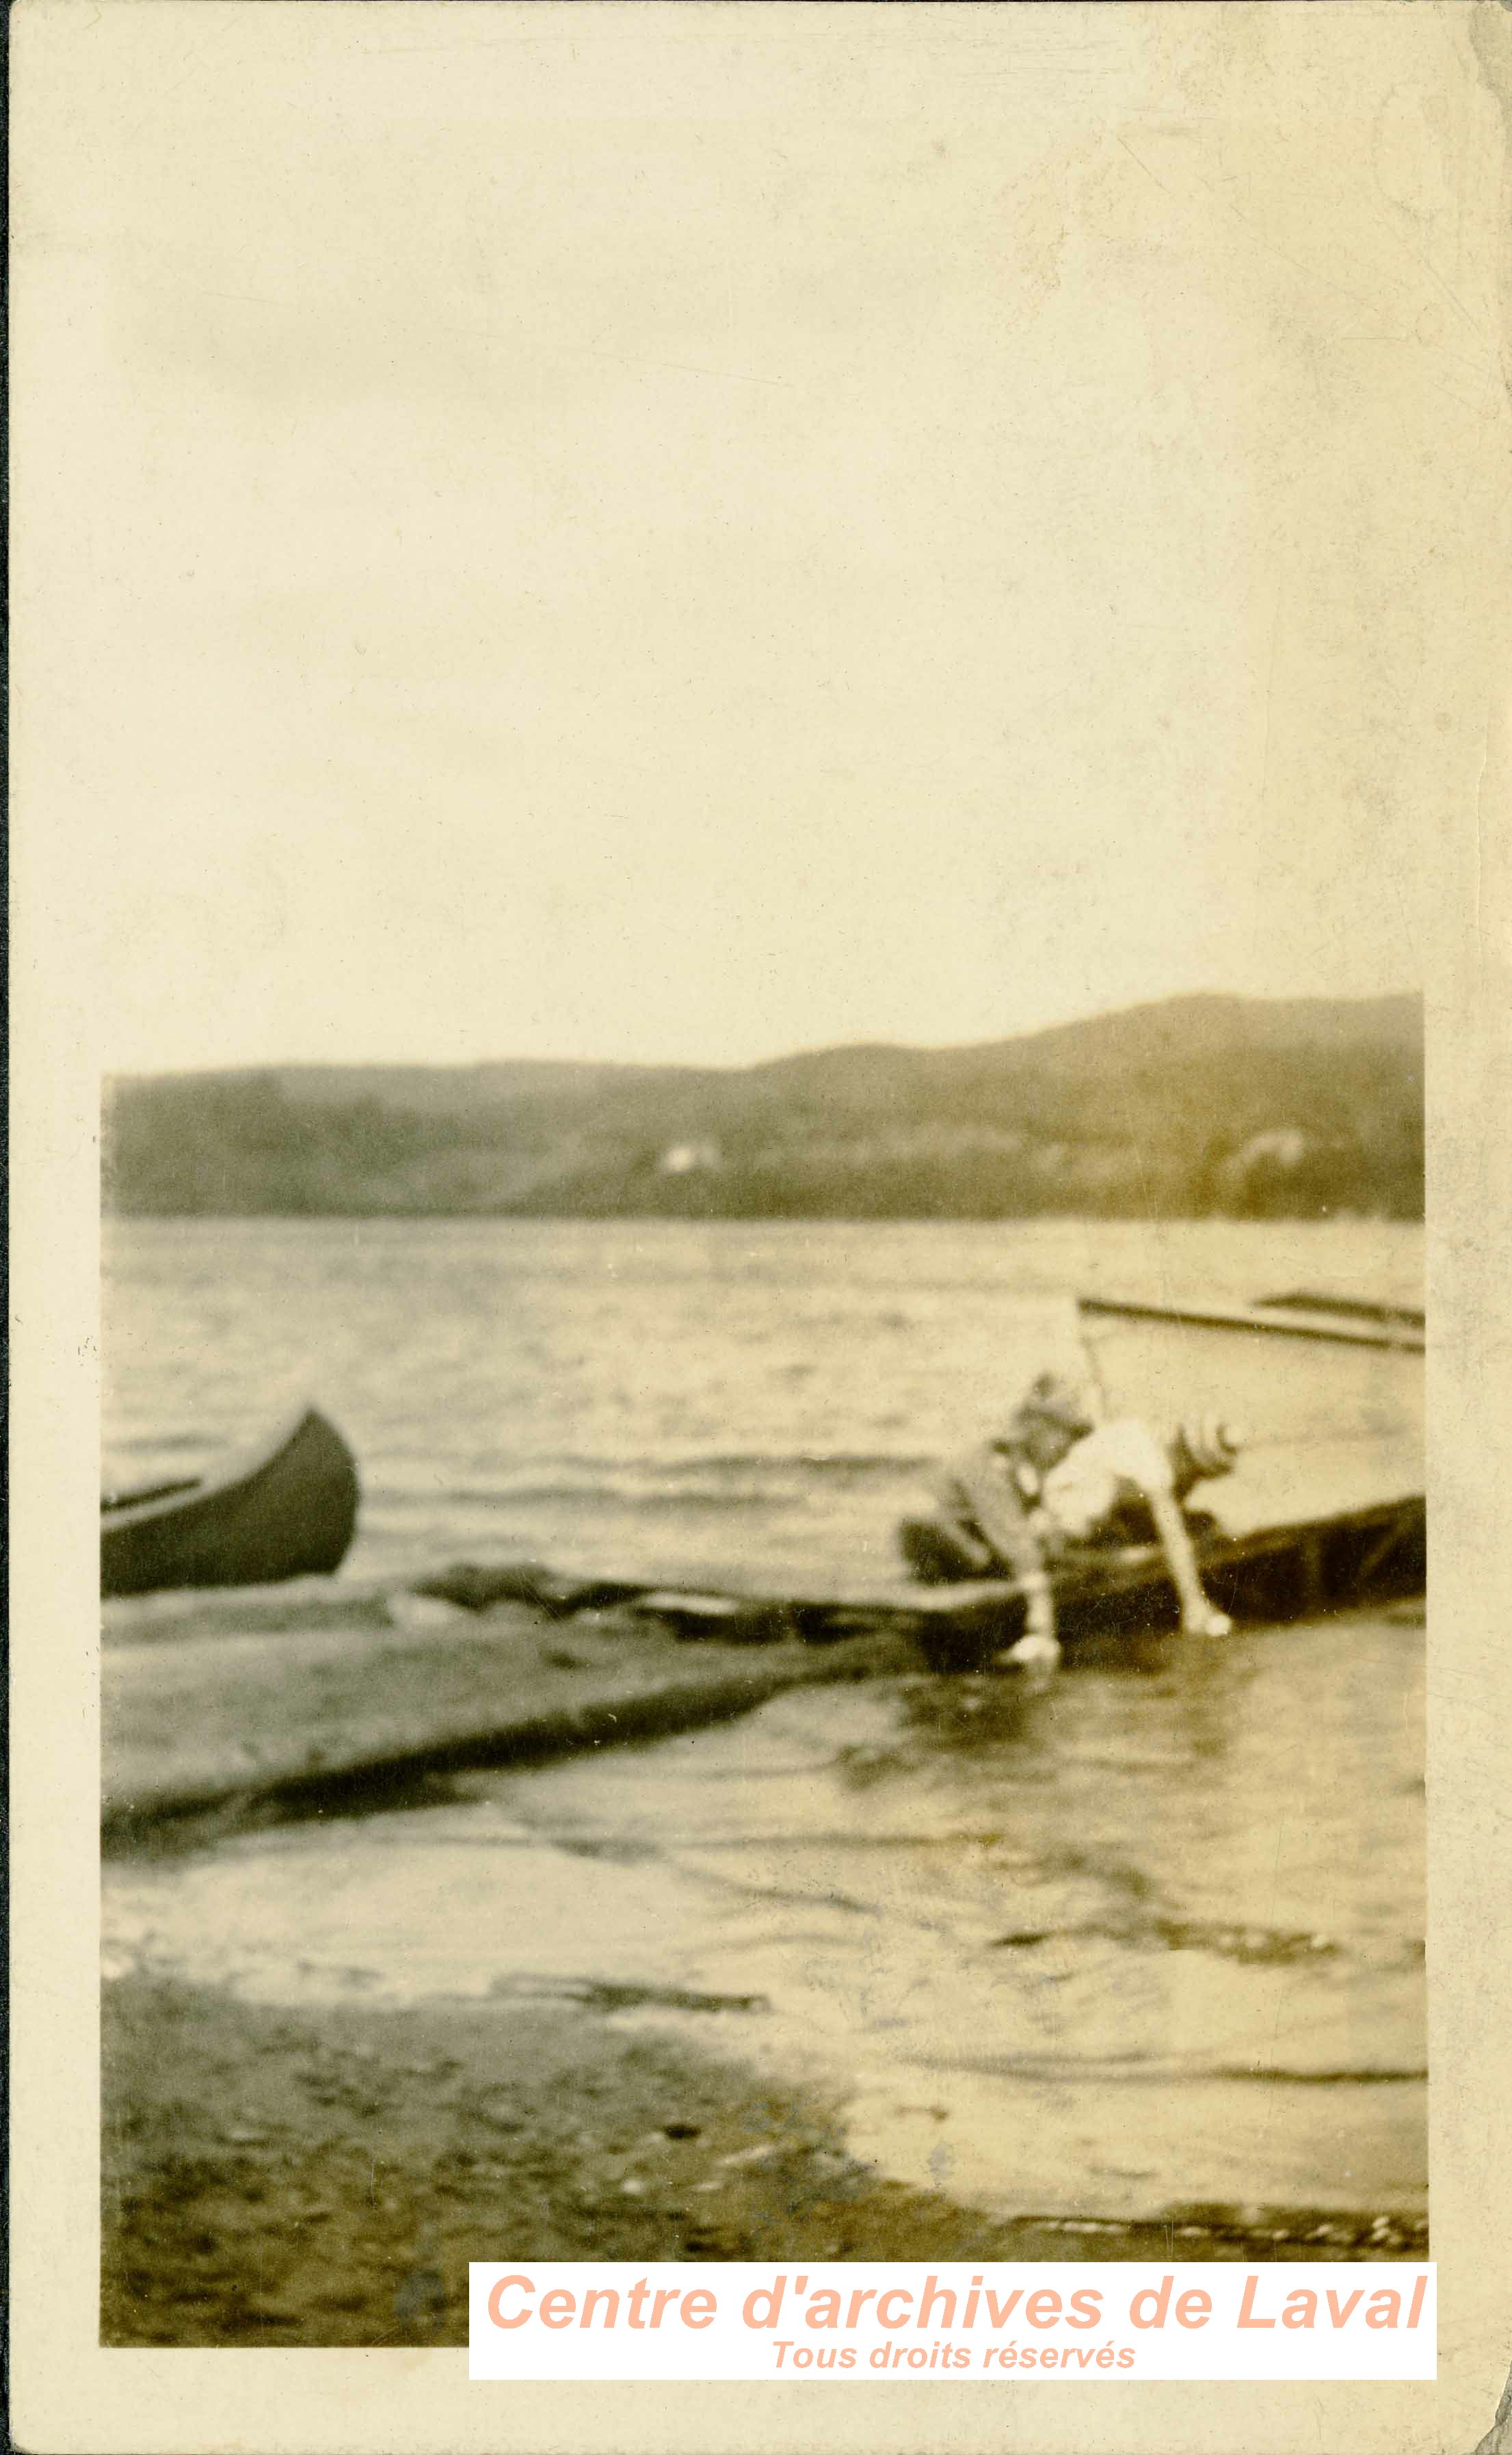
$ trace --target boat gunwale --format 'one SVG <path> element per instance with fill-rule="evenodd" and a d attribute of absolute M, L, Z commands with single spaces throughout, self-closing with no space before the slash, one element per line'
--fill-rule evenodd
<path fill-rule="evenodd" d="M 1167 1322 L 1175 1326 L 1267 1334 L 1375 1349 L 1408 1355 L 1422 1355 L 1425 1348 L 1425 1329 L 1404 1323 L 1394 1329 L 1384 1320 L 1328 1321 L 1314 1313 L 1283 1314 L 1275 1299 L 1261 1299 L 1252 1308 L 1207 1305 L 1170 1305 L 1152 1300 L 1083 1294 L 1077 1299 L 1081 1314 Z"/>
<path fill-rule="evenodd" d="M 222 1501 L 235 1491 L 253 1488 L 291 1452 L 311 1424 L 331 1434 L 350 1459 L 351 1454 L 341 1435 L 315 1405 L 307 1401 L 279 1422 L 272 1431 L 254 1446 L 224 1453 L 201 1474 L 172 1488 L 151 1487 L 151 1496 L 137 1499 L 129 1494 L 101 1501 L 101 1537 L 165 1519 L 190 1515 L 205 1504 Z"/>
<path fill-rule="evenodd" d="M 748 1592 L 710 1583 L 682 1586 L 663 1580 L 624 1596 L 651 1615 L 696 1605 L 741 1609 L 783 1609 L 883 1613 L 942 1619 L 1025 1598 L 1029 1590 L 1019 1579 L 1004 1577 L 965 1579 L 930 1586 L 898 1581 L 830 1590 L 785 1588 L 756 1579 Z M 1407 1529 L 1424 1516 L 1423 1494 L 1406 1492 L 1318 1517 L 1267 1524 L 1240 1535 L 1208 1536 L 1197 1548 L 1204 1573 L 1263 1558 L 1335 1532 Z M 1136 1593 L 1153 1582 L 1172 1582 L 1168 1564 L 1159 1543 L 1111 1547 L 1101 1558 L 1094 1551 L 1051 1570 L 1051 1582 L 1058 1605 Z"/>

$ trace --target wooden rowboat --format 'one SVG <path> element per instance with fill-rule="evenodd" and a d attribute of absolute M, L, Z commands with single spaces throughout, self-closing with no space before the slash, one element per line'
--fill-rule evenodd
<path fill-rule="evenodd" d="M 1078 1299 L 1082 1315 L 1164 1322 L 1180 1326 L 1421 1353 L 1424 1346 L 1424 1315 L 1412 1309 L 1300 1292 L 1262 1298 L 1248 1307 L 1220 1303 L 1179 1305 L 1119 1297 L 1084 1295 Z"/>
<path fill-rule="evenodd" d="M 1307 1314 L 1332 1316 L 1347 1321 L 1360 1320 L 1381 1326 L 1391 1326 L 1424 1332 L 1425 1315 L 1423 1309 L 1349 1296 L 1300 1290 L 1256 1299 L 1260 1308 Z"/>
<path fill-rule="evenodd" d="M 101 1517 L 101 1586 L 104 1596 L 131 1595 L 168 1588 L 245 1586 L 335 1571 L 349 1548 L 355 1526 L 359 1490 L 354 1459 L 338 1430 L 315 1409 L 306 1406 L 256 1448 L 229 1456 L 200 1475 L 104 1497 Z"/>
<path fill-rule="evenodd" d="M 1196 1544 L 1203 1583 L 1210 1597 L 1238 1621 L 1275 1625 L 1325 1618 L 1334 1612 L 1421 1596 L 1425 1582 L 1425 1508 L 1421 1495 L 1411 1494 L 1321 1518 L 1263 1527 L 1235 1539 L 1216 1530 Z M 1155 1545 L 1090 1551 L 1056 1572 L 1057 1632 L 1072 1659 L 1116 1658 L 1139 1639 L 1162 1637 L 1177 1626 L 1177 1597 L 1164 1556 Z M 1018 1589 L 983 1583 L 926 1590 L 921 1598 L 917 1640 L 932 1668 L 946 1670 L 975 1669 L 1024 1627 L 1024 1603 Z"/>

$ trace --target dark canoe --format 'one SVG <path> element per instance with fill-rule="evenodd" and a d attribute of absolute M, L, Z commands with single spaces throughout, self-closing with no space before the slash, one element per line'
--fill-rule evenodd
<path fill-rule="evenodd" d="M 101 1581 L 103 1596 L 122 1596 L 171 1588 L 245 1586 L 335 1571 L 349 1549 L 355 1524 L 360 1491 L 353 1457 L 337 1430 L 313 1408 L 306 1408 L 255 1449 L 231 1456 L 197 1477 L 108 1497 L 101 1502 Z"/>

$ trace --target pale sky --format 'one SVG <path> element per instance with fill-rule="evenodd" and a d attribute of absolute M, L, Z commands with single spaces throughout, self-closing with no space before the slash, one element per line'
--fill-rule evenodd
<path fill-rule="evenodd" d="M 734 1063 L 830 1042 L 980 1040 L 1181 990 L 1360 995 L 1418 984 L 1436 837 L 1473 788 L 1483 711 L 1462 654 L 1462 611 L 1488 532 L 1486 422 L 1502 414 L 1491 259 L 1463 201 L 1497 169 L 1498 128 L 1453 14 L 1388 9 L 504 8 L 111 6 L 22 12 L 18 37 L 51 139 L 16 200 L 22 447 L 56 479 L 44 609 L 67 633 L 19 759 L 50 816 L 28 861 L 78 899 L 100 1061 L 113 1071 L 305 1059 L 452 1061 L 527 1055 Z"/>

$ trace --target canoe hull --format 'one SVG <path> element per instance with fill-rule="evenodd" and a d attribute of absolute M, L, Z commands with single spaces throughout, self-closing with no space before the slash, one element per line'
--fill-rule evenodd
<path fill-rule="evenodd" d="M 232 1459 L 183 1488 L 106 1504 L 101 1511 L 101 1584 L 103 1596 L 114 1597 L 182 1587 L 220 1588 L 280 1582 L 299 1575 L 332 1573 L 345 1556 L 355 1528 L 359 1492 L 355 1463 L 341 1434 L 311 1407 L 254 1452 Z"/>

